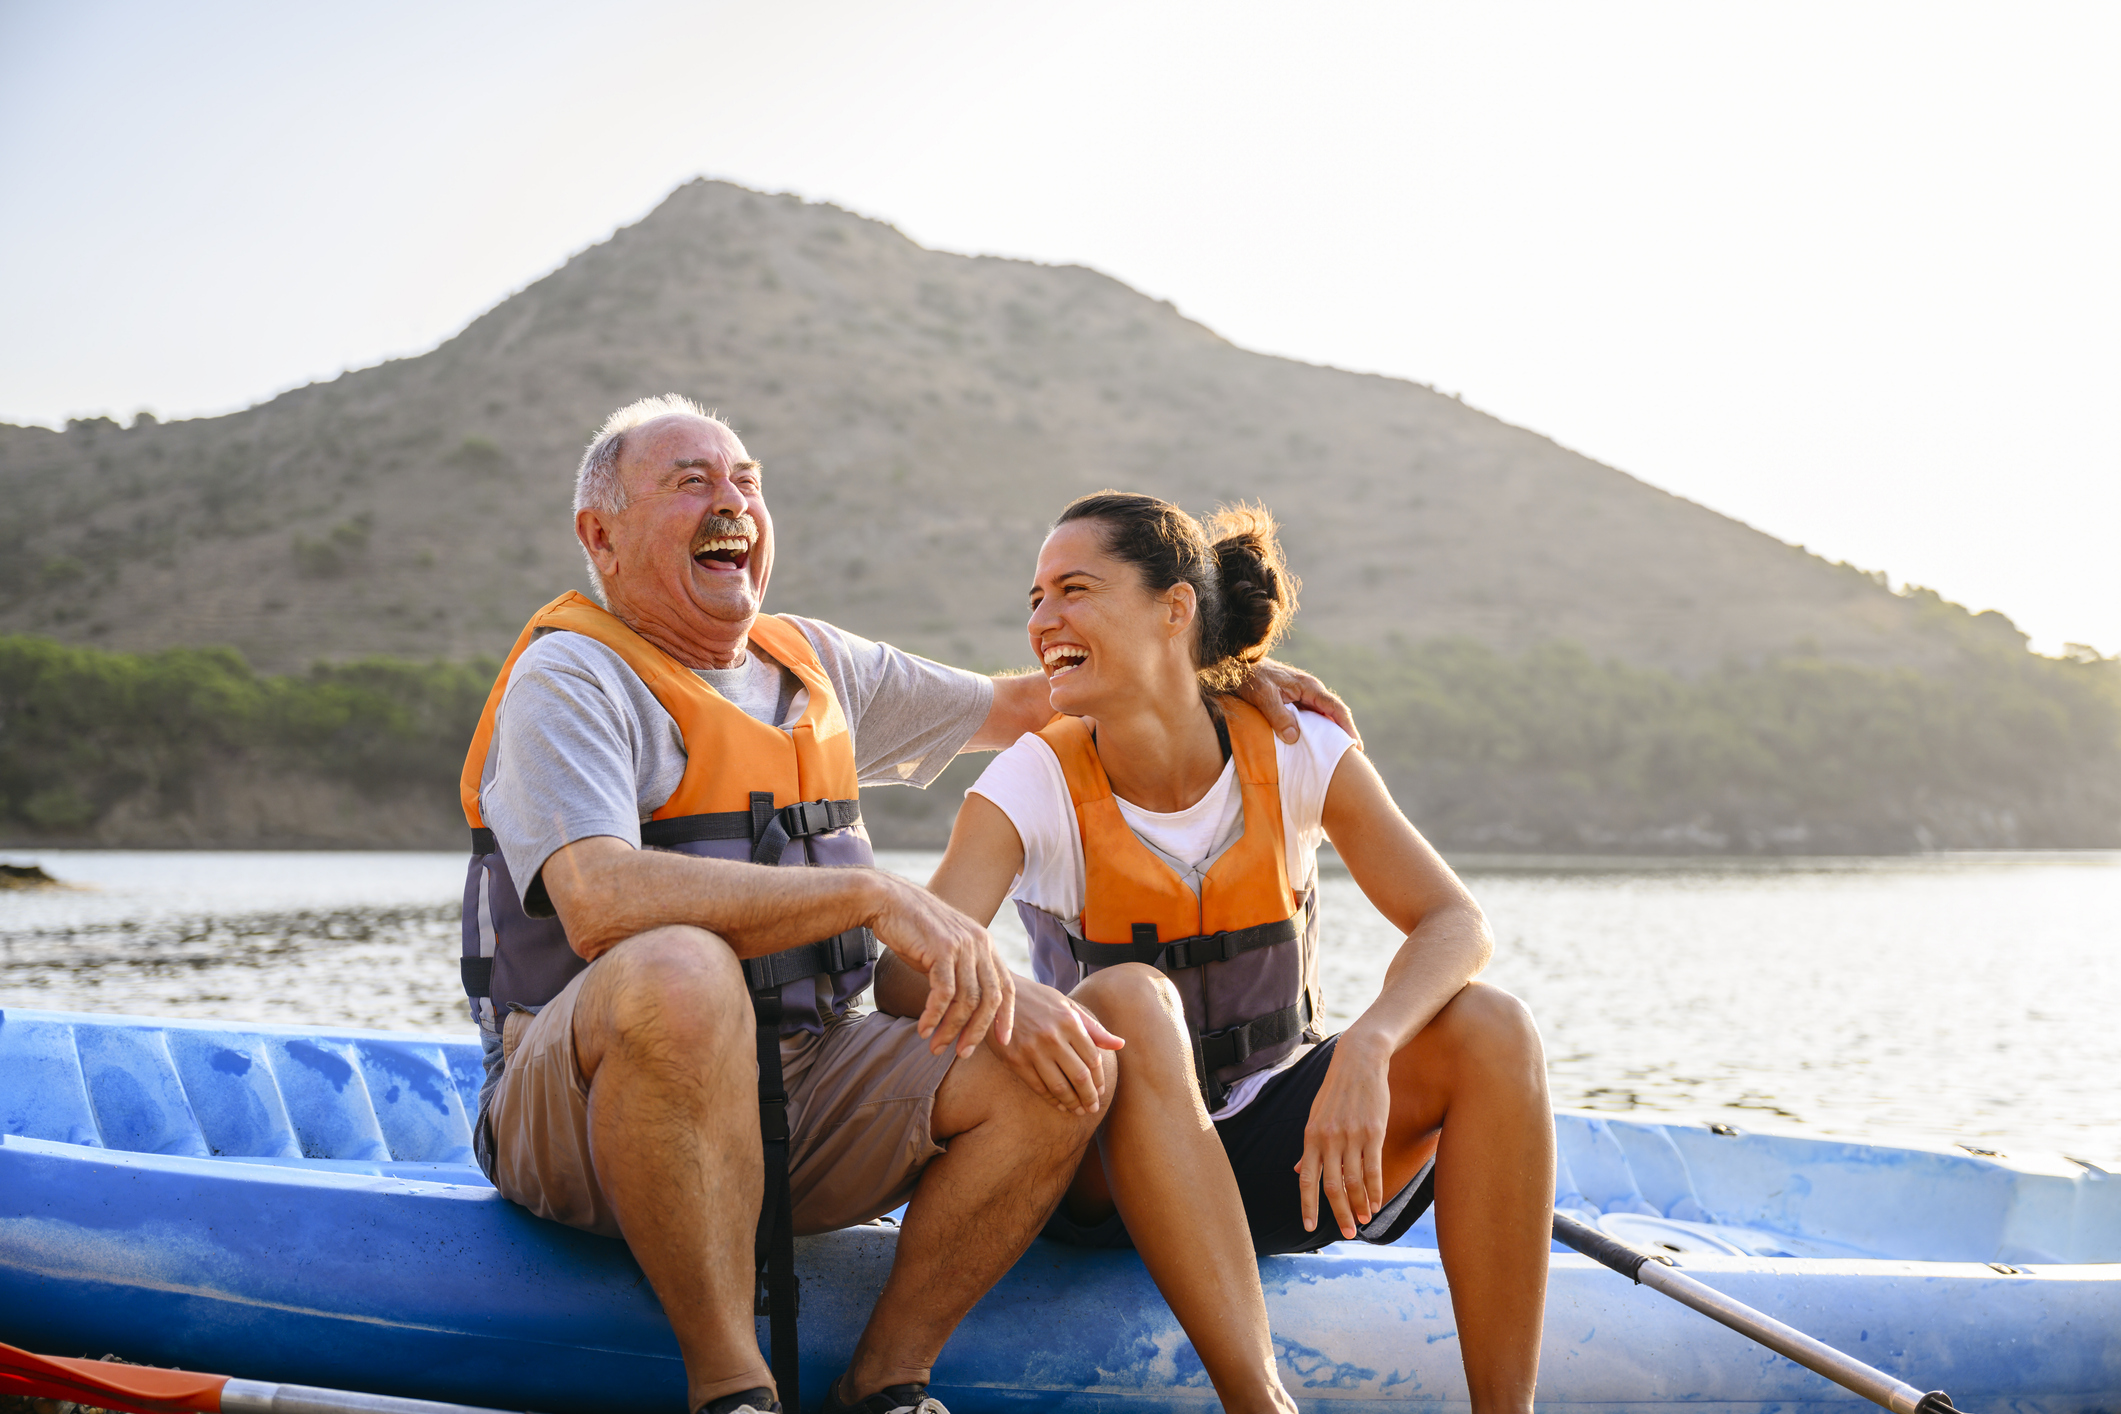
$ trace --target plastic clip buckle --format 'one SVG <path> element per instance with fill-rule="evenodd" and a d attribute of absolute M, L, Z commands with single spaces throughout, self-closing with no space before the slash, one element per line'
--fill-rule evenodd
<path fill-rule="evenodd" d="M 787 1102 L 785 1098 L 774 1100 L 761 1100 L 760 1109 L 762 1143 L 787 1143 L 790 1137 L 787 1119 Z"/>

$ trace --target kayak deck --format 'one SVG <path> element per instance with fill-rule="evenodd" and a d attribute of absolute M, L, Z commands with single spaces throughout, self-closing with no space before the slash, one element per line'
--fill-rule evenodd
<path fill-rule="evenodd" d="M 624 1246 L 536 1220 L 499 1197 L 471 1163 L 469 1122 L 481 1077 L 477 1043 L 389 1033 L 5 1010 L 0 1020 L 0 1339 L 62 1354 L 103 1353 L 240 1375 L 544 1410 L 681 1407 L 683 1382 L 667 1324 Z M 1626 1241 L 1670 1252 L 1689 1273 L 1920 1386 L 1949 1388 L 1963 1410 L 2121 1408 L 2121 1182 L 2098 1167 L 2059 1158 L 2001 1158 L 1561 1112 L 1557 1202 Z M 937 1391 L 956 1408 L 1214 1408 L 1199 1364 L 1134 1256 L 1037 1244 L 962 1327 L 937 1369 Z M 1301 1400 L 1343 1409 L 1463 1406 L 1466 1396 L 1431 1217 L 1390 1250 L 1350 1244 L 1261 1264 L 1285 1378 Z M 1649 1292 L 1565 1252 L 1553 1260 L 1540 1402 L 1611 1409 L 1683 1403 L 1698 1409 L 1859 1408 L 1846 1393 Z M 896 1231 L 887 1222 L 803 1241 L 805 1387 L 820 1392 L 860 1329 L 889 1262 Z"/>

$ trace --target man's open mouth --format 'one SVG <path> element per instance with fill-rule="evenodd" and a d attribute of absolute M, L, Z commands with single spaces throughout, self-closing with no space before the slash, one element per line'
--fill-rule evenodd
<path fill-rule="evenodd" d="M 743 537 L 725 537 L 705 541 L 692 552 L 695 562 L 704 565 L 727 566 L 741 571 L 747 565 L 752 546 L 751 540 Z"/>

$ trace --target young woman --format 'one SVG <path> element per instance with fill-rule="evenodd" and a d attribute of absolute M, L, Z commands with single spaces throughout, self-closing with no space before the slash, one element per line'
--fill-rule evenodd
<path fill-rule="evenodd" d="M 1264 510 L 1223 511 L 1205 528 L 1176 506 L 1142 495 L 1100 493 L 1069 505 L 1042 547 L 1030 596 L 1029 636 L 1060 717 L 998 756 L 968 794 L 932 890 L 983 924 L 1012 896 L 1032 936 L 1035 984 L 1019 982 L 1013 1040 L 1001 1052 L 1023 1080 L 1065 1109 L 1096 1109 L 1102 1051 L 1115 1052 L 1119 1074 L 1097 1144 L 1048 1231 L 1063 1241 L 1136 1246 L 1230 1410 L 1294 1410 L 1277 1377 L 1255 1256 L 1312 1250 L 1338 1238 L 1395 1238 L 1425 1205 L 1431 1156 L 1439 1240 L 1475 1410 L 1530 1410 L 1537 1364 L 1553 1189 L 1553 1132 L 1538 1034 L 1519 1002 L 1475 981 L 1493 946 L 1479 906 L 1400 812 L 1360 749 L 1332 722 L 1306 714 L 1299 743 L 1281 743 L 1254 709 L 1221 692 L 1271 645 L 1295 611 L 1295 588 Z M 1316 847 L 1329 838 L 1367 897 L 1406 934 L 1374 1003 L 1338 1037 L 1323 1037 L 1317 961 Z"/>

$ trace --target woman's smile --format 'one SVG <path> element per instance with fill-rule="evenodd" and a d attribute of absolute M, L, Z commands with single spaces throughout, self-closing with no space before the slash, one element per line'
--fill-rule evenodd
<path fill-rule="evenodd" d="M 1065 643 L 1055 643 L 1045 647 L 1042 653 L 1042 664 L 1050 682 L 1056 680 L 1085 662 L 1088 656 L 1088 649 L 1077 644 Z"/>

